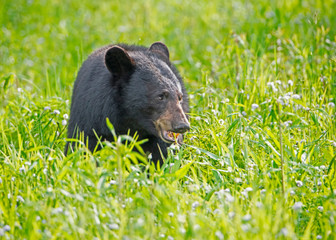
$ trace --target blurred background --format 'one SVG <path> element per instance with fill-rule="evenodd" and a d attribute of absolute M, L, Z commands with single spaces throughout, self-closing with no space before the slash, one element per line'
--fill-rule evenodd
<path fill-rule="evenodd" d="M 43 0 L 38 1 L 28 0 L 1 0 L 0 5 L 0 75 L 4 76 L 13 73 L 18 77 L 17 81 L 18 87 L 30 88 L 34 86 L 47 96 L 57 95 L 68 99 L 78 69 L 82 62 L 92 51 L 104 45 L 120 42 L 147 46 L 156 41 L 163 41 L 169 47 L 173 61 L 186 79 L 187 86 L 193 88 L 198 87 L 202 77 L 202 71 L 212 74 L 213 79 L 221 82 L 220 87 L 224 88 L 233 84 L 238 88 L 236 77 L 238 68 L 235 56 L 238 47 L 250 59 L 274 57 L 274 50 L 281 39 L 290 39 L 289 45 L 294 46 L 283 51 L 292 51 L 292 61 L 301 61 L 294 56 L 305 49 L 309 52 L 317 51 L 321 38 L 327 34 L 331 37 L 330 41 L 334 41 L 336 28 L 330 27 L 336 23 L 336 1 L 304 1 L 300 0 L 286 1 L 248 1 L 244 0 L 232 1 L 182 1 L 178 0 L 164 1 L 149 0 L 145 1 L 118 0 L 108 1 L 93 1 L 89 0 L 73 1 Z"/>

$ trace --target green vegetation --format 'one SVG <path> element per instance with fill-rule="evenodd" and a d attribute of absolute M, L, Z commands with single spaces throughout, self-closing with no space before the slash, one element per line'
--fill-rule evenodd
<path fill-rule="evenodd" d="M 336 2 L 331 0 L 227 1 L 154 1 L 111 1 L 1 0 L 0 8 L 0 239 L 276 239 L 336 239 L 336 125 L 335 121 L 336 85 Z M 147 46 L 156 41 L 163 41 L 169 48 L 173 59 L 185 80 L 191 99 L 191 119 L 192 129 L 185 137 L 185 144 L 177 154 L 171 154 L 161 170 L 155 170 L 140 156 L 131 151 L 140 144 L 129 140 L 127 145 L 121 144 L 122 136 L 112 143 L 107 143 L 102 151 L 92 154 L 83 148 L 67 157 L 63 156 L 66 134 L 66 121 L 69 114 L 72 85 L 79 67 L 84 59 L 95 49 L 110 43 L 122 42 Z"/>

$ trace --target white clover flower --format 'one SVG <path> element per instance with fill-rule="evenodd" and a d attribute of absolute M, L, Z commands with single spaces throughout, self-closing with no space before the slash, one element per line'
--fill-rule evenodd
<path fill-rule="evenodd" d="M 248 232 L 249 231 L 251 227 L 250 224 L 242 224 L 241 227 L 244 232 Z"/>
<path fill-rule="evenodd" d="M 301 161 L 304 163 L 306 163 L 307 158 L 307 154 L 305 151 L 301 156 Z"/>
<path fill-rule="evenodd" d="M 63 119 L 65 120 L 62 120 L 62 125 L 65 126 L 67 125 L 67 120 Z"/>
<path fill-rule="evenodd" d="M 198 207 L 200 205 L 198 201 L 196 201 L 192 203 L 192 208 L 194 209 Z"/>
<path fill-rule="evenodd" d="M 247 214 L 243 216 L 242 219 L 244 221 L 250 221 L 252 218 L 253 217 L 249 214 Z"/>
<path fill-rule="evenodd" d="M 293 121 L 289 120 L 285 122 L 284 121 L 284 125 L 287 127 L 288 127 L 293 124 L 292 123 L 292 122 Z"/>
<path fill-rule="evenodd" d="M 229 202 L 234 202 L 234 197 L 229 193 L 225 193 L 226 200 Z"/>
<path fill-rule="evenodd" d="M 60 114 L 60 111 L 56 109 L 56 110 L 53 111 L 53 114 L 58 115 Z"/>
<path fill-rule="evenodd" d="M 295 180 L 297 187 L 302 187 L 303 186 L 303 182 L 299 180 L 297 180 L 296 182 Z"/>
<path fill-rule="evenodd" d="M 173 217 L 174 215 L 174 213 L 173 212 L 169 212 L 168 215 L 169 217 Z"/>
<path fill-rule="evenodd" d="M 259 105 L 254 103 L 251 105 L 252 110 L 257 110 L 255 109 L 259 108 Z"/>
<path fill-rule="evenodd" d="M 216 215 L 221 213 L 221 210 L 217 208 L 217 209 L 214 210 L 213 213 L 214 214 Z"/>
<path fill-rule="evenodd" d="M 181 234 L 185 234 L 186 232 L 185 228 L 184 227 L 180 227 L 179 230 Z"/>
<path fill-rule="evenodd" d="M 109 224 L 107 225 L 110 230 L 118 230 L 119 229 L 119 225 L 115 223 L 111 224 Z"/>
<path fill-rule="evenodd" d="M 317 209 L 322 212 L 324 208 L 322 207 L 324 206 L 318 206 Z"/>
<path fill-rule="evenodd" d="M 6 232 L 10 231 L 11 227 L 9 225 L 5 225 L 2 229 Z"/>
<path fill-rule="evenodd" d="M 293 86 L 293 81 L 292 80 L 288 80 L 288 84 L 289 86 Z"/>
<path fill-rule="evenodd" d="M 18 202 L 19 201 L 24 202 L 24 200 L 22 196 L 18 195 L 16 201 Z"/>
<path fill-rule="evenodd" d="M 22 167 L 19 169 L 20 173 L 25 173 L 25 168 L 23 164 Z"/>
<path fill-rule="evenodd" d="M 242 181 L 242 179 L 237 177 L 237 178 L 234 179 L 235 183 L 241 183 Z"/>
<path fill-rule="evenodd" d="M 69 117 L 68 114 L 64 114 L 63 117 L 66 121 Z"/>
<path fill-rule="evenodd" d="M 300 200 L 299 202 L 295 202 L 293 206 L 292 205 L 293 210 L 300 210 L 303 206 L 303 204 Z"/>
<path fill-rule="evenodd" d="M 160 238 L 164 238 L 165 236 L 165 234 L 161 233 L 159 235 Z"/>
<path fill-rule="evenodd" d="M 284 102 L 282 97 L 279 97 L 277 100 L 278 103 L 282 105 L 285 105 L 285 102 Z"/>
<path fill-rule="evenodd" d="M 335 108 L 335 103 L 333 102 L 329 102 L 328 105 L 328 107 L 333 108 Z"/>
<path fill-rule="evenodd" d="M 228 215 L 228 217 L 232 219 L 233 218 L 235 217 L 235 212 L 229 212 Z"/>
<path fill-rule="evenodd" d="M 215 235 L 218 239 L 223 240 L 224 238 L 224 236 L 222 232 L 218 230 L 215 232 Z"/>
<path fill-rule="evenodd" d="M 301 96 L 297 94 L 293 94 L 292 97 L 294 99 L 298 99 L 296 100 L 301 99 Z"/>
<path fill-rule="evenodd" d="M 288 235 L 288 231 L 287 228 L 283 227 L 285 228 L 283 228 L 280 230 L 280 234 L 286 236 Z"/>

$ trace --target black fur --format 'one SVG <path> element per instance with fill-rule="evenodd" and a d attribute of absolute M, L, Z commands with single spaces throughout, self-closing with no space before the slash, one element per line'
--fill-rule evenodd
<path fill-rule="evenodd" d="M 165 142 L 158 136 L 158 132 L 153 122 L 160 118 L 167 109 L 168 104 L 157 99 L 163 90 L 168 91 L 172 100 L 177 99 L 178 88 L 182 91 L 183 99 L 181 103 L 183 111 L 187 114 L 189 110 L 188 96 L 181 77 L 175 67 L 169 60 L 169 52 L 167 47 L 162 43 L 157 42 L 149 48 L 138 46 L 121 44 L 105 46 L 92 53 L 81 67 L 74 85 L 68 131 L 68 138 L 78 137 L 77 132 L 84 132 L 85 139 L 89 141 L 89 148 L 92 152 L 98 143 L 94 131 L 103 140 L 113 141 L 112 135 L 106 124 L 106 117 L 110 120 L 114 127 L 117 134 L 127 134 L 129 130 L 131 135 L 137 132 L 140 139 L 149 139 L 142 147 L 145 151 L 152 153 L 152 160 L 162 160 L 159 147 L 166 158 L 167 148 L 170 144 Z M 70 147 L 68 142 L 65 149 L 65 155 Z"/>

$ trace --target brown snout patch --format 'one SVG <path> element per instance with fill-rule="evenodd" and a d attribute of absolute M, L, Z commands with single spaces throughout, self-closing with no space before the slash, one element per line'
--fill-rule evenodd
<path fill-rule="evenodd" d="M 173 102 L 169 104 L 168 105 L 166 110 L 154 123 L 156 128 L 161 139 L 166 142 L 174 142 L 179 141 L 177 142 L 182 143 L 183 135 L 178 133 L 174 133 L 174 126 L 182 122 L 189 124 L 186 116 L 184 112 L 180 103 L 179 102 L 175 103 Z"/>

